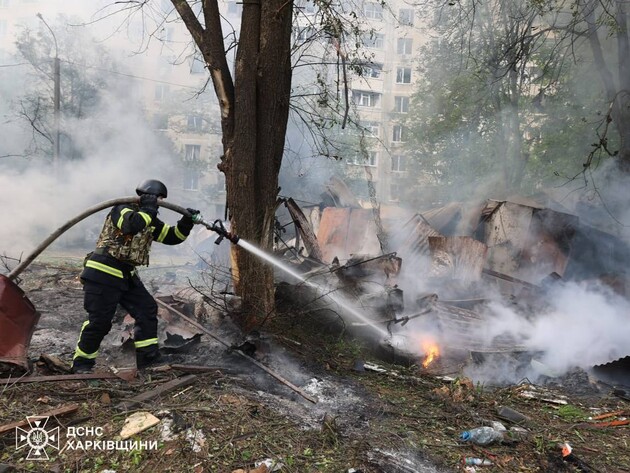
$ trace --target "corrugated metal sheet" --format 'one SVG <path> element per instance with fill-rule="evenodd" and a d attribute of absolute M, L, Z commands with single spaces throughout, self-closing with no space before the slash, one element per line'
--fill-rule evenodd
<path fill-rule="evenodd" d="M 519 345 L 516 340 L 508 338 L 496 338 L 492 340 L 481 340 L 482 328 L 488 322 L 484 317 L 473 311 L 437 302 L 432 306 L 433 312 L 426 317 L 434 317 L 444 337 L 446 348 L 461 349 L 483 353 L 518 352 L 527 351 L 523 345 Z"/>
<path fill-rule="evenodd" d="M 335 257 L 343 261 L 348 260 L 353 254 L 368 255 L 377 255 L 382 254 L 377 236 L 377 232 L 372 209 L 341 208 L 327 207 L 322 213 L 317 237 L 322 253 L 322 261 L 330 264 Z"/>
<path fill-rule="evenodd" d="M 401 230 L 401 234 L 405 237 L 399 246 L 398 253 L 405 259 L 416 259 L 423 256 L 428 256 L 430 253 L 428 238 L 432 236 L 441 236 L 439 232 L 433 228 L 425 218 L 421 214 L 416 214 L 404 224 Z"/>

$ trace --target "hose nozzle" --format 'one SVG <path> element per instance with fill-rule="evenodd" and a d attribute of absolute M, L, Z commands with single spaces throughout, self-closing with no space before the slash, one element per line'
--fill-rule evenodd
<path fill-rule="evenodd" d="M 239 237 L 230 233 L 225 227 L 221 220 L 218 219 L 211 223 L 203 223 L 209 230 L 213 231 L 219 235 L 219 238 L 215 242 L 215 244 L 220 244 L 223 239 L 226 238 L 230 241 L 235 244 L 239 241 Z"/>

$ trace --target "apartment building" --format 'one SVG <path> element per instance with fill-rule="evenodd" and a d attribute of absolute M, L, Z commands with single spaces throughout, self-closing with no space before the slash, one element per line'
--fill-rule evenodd
<path fill-rule="evenodd" d="M 364 136 L 361 147 L 355 144 L 353 149 L 344 151 L 343 160 L 346 164 L 344 172 L 349 179 L 359 182 L 367 180 L 376 193 L 377 198 L 381 203 L 398 202 L 400 179 L 407 174 L 407 157 L 404 150 L 406 132 L 403 122 L 411 107 L 411 98 L 417 78 L 415 60 L 418 49 L 426 38 L 416 16 L 413 5 L 403 0 L 392 0 L 385 3 L 367 0 L 354 1 L 342 1 L 338 6 L 352 24 L 358 24 L 363 33 L 357 42 L 361 44 L 360 56 L 365 58 L 360 65 L 360 73 L 350 73 L 357 68 L 348 68 L 348 93 L 354 121 L 358 122 L 359 133 Z M 296 39 L 307 39 L 311 30 L 317 28 L 319 18 L 317 8 L 311 1 L 303 0 L 296 3 L 299 11 Z M 329 70 L 338 68 L 335 48 L 328 45 L 324 36 L 320 41 L 323 50 L 327 52 L 328 73 L 324 74 L 331 83 L 331 89 L 339 88 L 333 81 L 339 81 L 339 72 Z M 348 134 L 357 134 L 356 127 L 349 126 L 344 132 Z M 347 42 L 354 43 L 355 38 L 344 38 Z M 355 46 L 347 43 L 348 50 Z M 299 80 L 294 73 L 294 81 Z M 316 57 L 315 53 L 308 57 Z"/>
<path fill-rule="evenodd" d="M 174 199 L 180 202 L 194 202 L 217 215 L 222 215 L 225 201 L 225 186 L 223 176 L 216 167 L 222 152 L 218 105 L 203 62 L 192 46 L 190 35 L 181 22 L 174 21 L 176 14 L 169 0 L 154 1 L 147 7 L 147 16 L 124 14 L 108 18 L 113 2 L 106 0 L 0 0 L 0 64 L 15 63 L 15 41 L 18 33 L 25 27 L 51 37 L 51 43 L 68 31 L 54 31 L 62 28 L 58 20 L 60 14 L 89 23 L 91 32 L 114 57 L 123 65 L 121 69 L 132 82 L 136 100 L 143 108 L 147 120 L 155 130 L 172 140 L 177 165 L 173 168 L 169 186 Z M 58 49 L 62 70 L 68 58 L 62 49 Z"/>
<path fill-rule="evenodd" d="M 370 172 L 366 173 L 366 178 L 372 178 L 377 197 L 382 202 L 398 201 L 399 179 L 407 170 L 404 146 L 406 139 L 406 132 L 403 122 L 404 116 L 409 112 L 413 90 L 417 72 L 414 66 L 414 54 L 422 41 L 422 34 L 416 22 L 413 6 L 406 2 L 395 0 L 384 6 L 380 2 L 366 1 L 362 3 L 365 26 L 370 32 L 364 35 L 364 46 L 369 49 L 373 56 L 372 62 L 365 65 L 362 77 L 354 77 L 351 84 L 352 100 L 360 118 L 360 124 L 370 135 L 367 160 L 361 155 L 355 164 L 371 167 Z"/>
<path fill-rule="evenodd" d="M 181 22 L 175 21 L 176 15 L 170 0 L 151 2 L 153 22 L 148 22 L 140 15 L 135 15 L 104 43 L 107 48 L 127 52 L 129 68 L 142 84 L 140 91 L 146 114 L 156 129 L 170 138 L 181 160 L 181 168 L 173 171 L 181 193 L 204 195 L 219 207 L 224 199 L 224 177 L 215 167 L 222 152 L 218 106 L 210 83 L 202 95 L 196 96 L 208 79 L 204 63 L 190 43 L 190 35 Z M 352 8 L 366 33 L 362 39 L 364 48 L 373 57 L 363 65 L 362 75 L 351 76 L 349 97 L 368 138 L 367 156 L 359 151 L 353 156 L 344 156 L 347 174 L 371 180 L 380 202 L 397 202 L 400 177 L 406 175 L 407 159 L 404 150 L 406 132 L 402 122 L 412 105 L 411 100 L 417 73 L 414 64 L 414 57 L 423 40 L 422 30 L 418 26 L 413 6 L 402 0 L 392 0 L 385 5 L 377 1 L 357 1 L 346 7 L 346 12 Z M 112 1 L 106 0 L 0 0 L 0 61 L 12 54 L 12 39 L 22 24 L 36 29 L 45 27 L 35 14 L 42 13 L 51 24 L 59 11 L 90 17 Z M 238 32 L 242 5 L 241 1 L 230 0 L 222 2 L 227 28 L 232 27 Z M 304 0 L 296 4 L 304 19 L 317 14 L 317 7 L 313 2 Z M 297 73 L 294 80 L 301 80 Z"/>

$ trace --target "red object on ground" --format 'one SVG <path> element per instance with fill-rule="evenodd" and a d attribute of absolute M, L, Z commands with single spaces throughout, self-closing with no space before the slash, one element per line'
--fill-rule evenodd
<path fill-rule="evenodd" d="M 4 275 L 0 275 L 0 371 L 4 365 L 9 365 L 9 369 L 17 367 L 25 371 L 29 370 L 27 354 L 33 332 L 39 320 L 40 316 L 32 303 L 26 296 L 23 290 L 18 287 L 13 281 Z"/>

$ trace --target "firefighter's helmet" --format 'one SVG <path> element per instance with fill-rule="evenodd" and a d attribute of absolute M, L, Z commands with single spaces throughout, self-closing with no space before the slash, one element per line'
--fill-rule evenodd
<path fill-rule="evenodd" d="M 138 195 L 146 194 L 150 194 L 165 198 L 167 197 L 167 189 L 165 185 L 161 181 L 153 179 L 149 179 L 144 181 L 137 186 L 136 191 Z"/>

